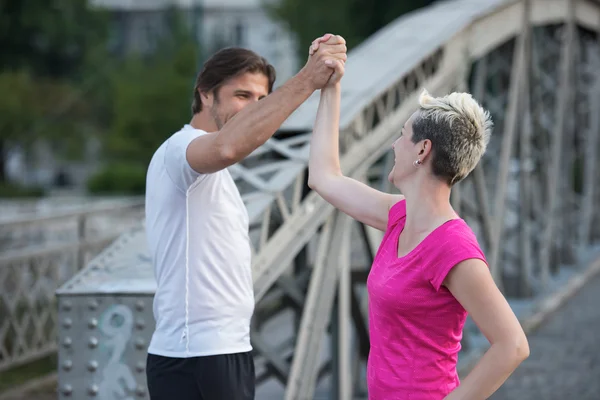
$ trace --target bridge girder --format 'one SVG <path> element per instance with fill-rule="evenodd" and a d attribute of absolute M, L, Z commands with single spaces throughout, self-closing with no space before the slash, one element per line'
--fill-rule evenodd
<path fill-rule="evenodd" d="M 473 227 L 488 256 L 495 279 L 509 297 L 529 296 L 545 289 L 556 272 L 555 265 L 574 263 L 573 255 L 599 238 L 598 216 L 593 214 L 593 205 L 599 201 L 598 155 L 600 128 L 599 113 L 591 111 L 600 109 L 600 4 L 584 0 L 459 0 L 443 2 L 393 22 L 349 54 L 344 81 L 340 143 L 342 169 L 345 174 L 387 191 L 393 190 L 385 178 L 391 166 L 390 146 L 404 122 L 416 108 L 418 94 L 423 87 L 438 96 L 454 90 L 469 90 L 492 112 L 496 125 L 488 152 L 473 174 L 453 190 L 453 204 Z M 258 398 L 274 398 L 312 399 L 328 385 L 338 399 L 364 396 L 364 366 L 368 352 L 365 282 L 368 269 L 383 234 L 350 220 L 305 187 L 309 136 L 319 97 L 313 96 L 285 123 L 279 134 L 231 170 L 250 214 L 256 311 L 251 333 L 257 361 Z M 127 246 L 117 244 L 96 258 L 88 267 L 107 277 L 116 269 L 131 270 L 120 274 L 134 279 L 140 269 L 148 270 L 142 229 L 124 236 Z M 145 291 L 128 290 L 117 293 L 85 285 L 85 275 L 76 277 L 59 292 L 60 303 L 72 302 L 72 296 L 128 296 L 151 297 L 151 275 L 144 274 Z M 70 371 L 60 370 L 61 385 L 72 385 Z M 469 334 L 476 334 L 472 324 L 465 328 L 465 351 L 469 350 Z M 60 330 L 61 341 L 72 336 L 73 328 Z M 76 355 L 61 352 L 61 366 Z M 147 336 L 151 330 L 149 325 L 141 331 Z M 415 26 L 424 31 L 415 37 Z"/>

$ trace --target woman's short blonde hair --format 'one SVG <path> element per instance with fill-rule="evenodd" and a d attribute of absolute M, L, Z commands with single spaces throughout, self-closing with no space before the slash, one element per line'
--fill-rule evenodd
<path fill-rule="evenodd" d="M 412 128 L 413 132 L 412 142 L 417 143 L 426 139 L 430 140 L 432 144 L 432 171 L 434 175 L 444 180 L 451 186 L 465 178 L 476 166 L 486 150 L 490 137 L 493 125 L 490 114 L 477 103 L 469 93 L 452 93 L 443 97 L 434 98 L 424 89 L 419 98 L 420 107 L 413 120 Z"/>

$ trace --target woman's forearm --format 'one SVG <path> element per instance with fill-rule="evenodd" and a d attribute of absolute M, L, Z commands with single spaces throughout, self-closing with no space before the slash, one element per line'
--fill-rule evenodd
<path fill-rule="evenodd" d="M 525 358 L 527 358 L 529 351 L 527 345 L 523 348 L 517 345 L 499 344 L 494 344 L 488 350 L 469 374 L 456 389 L 445 398 L 445 400 L 484 400 L 491 396 L 505 381 Z"/>
<path fill-rule="evenodd" d="M 310 144 L 309 173 L 309 185 L 313 186 L 324 179 L 328 176 L 341 174 L 339 158 L 339 128 L 340 106 L 341 89 L 339 83 L 331 86 L 327 86 L 321 90 L 321 96 Z"/>

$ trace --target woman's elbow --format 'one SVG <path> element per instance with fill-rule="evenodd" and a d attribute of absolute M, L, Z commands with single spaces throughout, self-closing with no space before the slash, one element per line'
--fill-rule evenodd
<path fill-rule="evenodd" d="M 332 193 L 333 188 L 339 188 L 339 178 L 342 178 L 343 176 L 340 170 L 336 168 L 330 168 L 319 166 L 319 168 L 310 168 L 309 165 L 308 176 L 308 184 L 309 188 L 322 195 L 326 193 Z"/>
<path fill-rule="evenodd" d="M 308 187 L 313 190 L 319 193 L 327 184 L 328 177 L 327 173 L 311 171 L 309 170 L 308 183 Z"/>
<path fill-rule="evenodd" d="M 319 179 L 313 174 L 309 173 L 308 182 L 308 187 L 313 190 L 316 191 L 318 191 L 318 187 L 320 186 L 319 181 Z"/>
<path fill-rule="evenodd" d="M 528 342 L 527 338 L 524 334 L 522 340 L 519 341 L 516 346 L 516 355 L 519 362 L 520 363 L 522 362 L 529 357 L 530 353 L 529 343 Z"/>
<path fill-rule="evenodd" d="M 521 337 L 514 341 L 506 342 L 502 345 L 503 349 L 503 353 L 517 366 L 530 356 L 530 351 L 528 341 L 524 333 Z"/>

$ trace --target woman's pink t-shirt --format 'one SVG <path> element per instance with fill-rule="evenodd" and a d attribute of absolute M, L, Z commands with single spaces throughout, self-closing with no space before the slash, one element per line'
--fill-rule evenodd
<path fill-rule="evenodd" d="M 450 220 L 433 231 L 410 253 L 399 259 L 397 255 L 398 239 L 404 227 L 406 216 L 406 205 L 403 199 L 390 209 L 387 229 L 372 266 L 367 282 L 369 305 L 370 350 L 367 372 L 369 400 L 441 400 L 460 384 L 456 368 L 464 324 L 467 312 L 442 283 L 450 270 L 461 261 L 474 258 L 486 261 L 473 232 L 462 219 Z"/>

